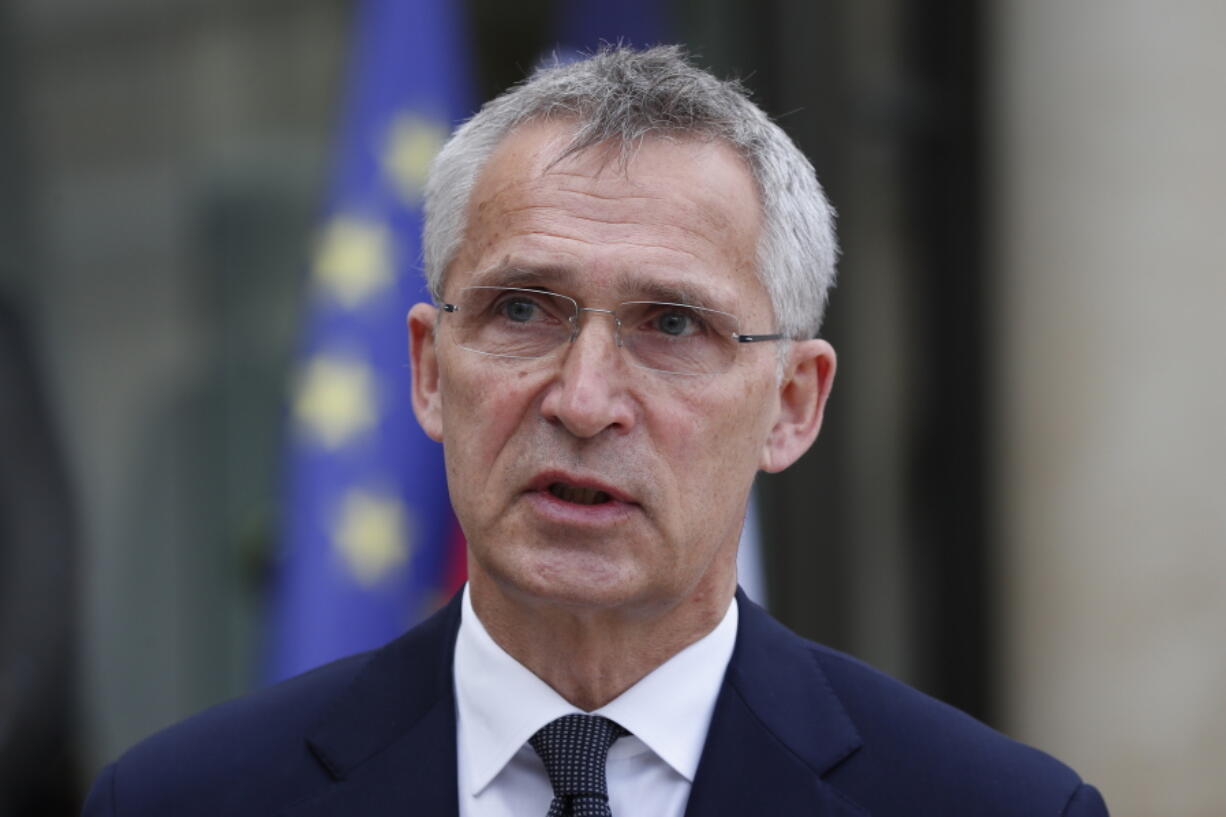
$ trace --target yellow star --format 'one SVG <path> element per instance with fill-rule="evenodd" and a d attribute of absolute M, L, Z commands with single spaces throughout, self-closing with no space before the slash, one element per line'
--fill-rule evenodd
<path fill-rule="evenodd" d="M 355 580 L 365 587 L 374 586 L 394 569 L 407 562 L 410 557 L 412 525 L 406 509 L 400 501 L 355 490 L 350 492 L 343 501 L 339 518 L 333 532 L 334 544 Z"/>
<path fill-rule="evenodd" d="M 392 255 L 392 240 L 388 228 L 380 222 L 347 216 L 337 216 L 324 228 L 314 261 L 314 275 L 316 283 L 346 306 L 352 309 L 394 282 L 394 265 Z"/>
<path fill-rule="evenodd" d="M 374 377 L 368 365 L 359 360 L 332 355 L 322 354 L 310 360 L 301 373 L 294 401 L 295 416 L 303 428 L 328 449 L 336 449 L 373 427 L 377 420 L 377 404 Z"/>
<path fill-rule="evenodd" d="M 447 136 L 447 128 L 435 121 L 407 112 L 402 112 L 393 119 L 388 128 L 382 154 L 383 169 L 395 186 L 403 202 L 410 206 L 416 205 L 420 200 L 431 161 L 442 146 Z"/>

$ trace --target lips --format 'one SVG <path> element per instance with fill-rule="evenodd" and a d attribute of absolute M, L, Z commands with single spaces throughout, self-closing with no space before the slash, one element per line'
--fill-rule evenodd
<path fill-rule="evenodd" d="M 525 488 L 524 499 L 538 521 L 555 529 L 569 531 L 568 536 L 581 532 L 608 534 L 619 527 L 633 522 L 645 510 L 636 498 L 609 483 L 588 475 L 554 469 L 537 474 Z"/>

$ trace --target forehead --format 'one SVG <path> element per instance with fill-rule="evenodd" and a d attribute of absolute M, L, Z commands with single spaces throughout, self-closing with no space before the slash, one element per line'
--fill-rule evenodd
<path fill-rule="evenodd" d="M 563 157 L 572 129 L 564 122 L 525 124 L 511 133 L 491 155 L 470 196 L 465 240 L 448 270 L 447 289 L 477 283 L 531 284 L 597 290 L 604 294 L 659 299 L 671 292 L 717 302 L 726 307 L 762 289 L 756 274 L 756 254 L 760 225 L 760 205 L 755 183 L 740 155 L 723 142 L 661 137 L 646 138 L 623 162 L 620 146 L 600 145 Z"/>

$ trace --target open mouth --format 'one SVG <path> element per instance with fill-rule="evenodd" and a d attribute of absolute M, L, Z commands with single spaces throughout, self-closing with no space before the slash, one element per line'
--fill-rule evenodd
<path fill-rule="evenodd" d="M 553 482 L 548 487 L 549 493 L 555 497 L 564 501 L 584 505 L 595 505 L 610 502 L 613 498 L 607 493 L 598 489 L 570 485 L 562 482 Z"/>

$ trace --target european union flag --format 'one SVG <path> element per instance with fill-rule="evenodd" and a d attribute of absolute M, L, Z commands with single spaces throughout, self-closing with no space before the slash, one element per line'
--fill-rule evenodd
<path fill-rule="evenodd" d="M 411 411 L 405 316 L 411 305 L 426 296 L 419 268 L 422 189 L 429 163 L 456 121 L 471 113 L 468 69 L 457 4 L 448 0 L 367 0 L 359 5 L 333 186 L 309 274 L 306 318 L 290 411 L 281 554 L 272 595 L 269 680 L 280 679 L 341 656 L 381 644 L 399 634 L 450 595 L 463 580 L 463 543 L 449 505 L 440 446 L 422 433 Z"/>

